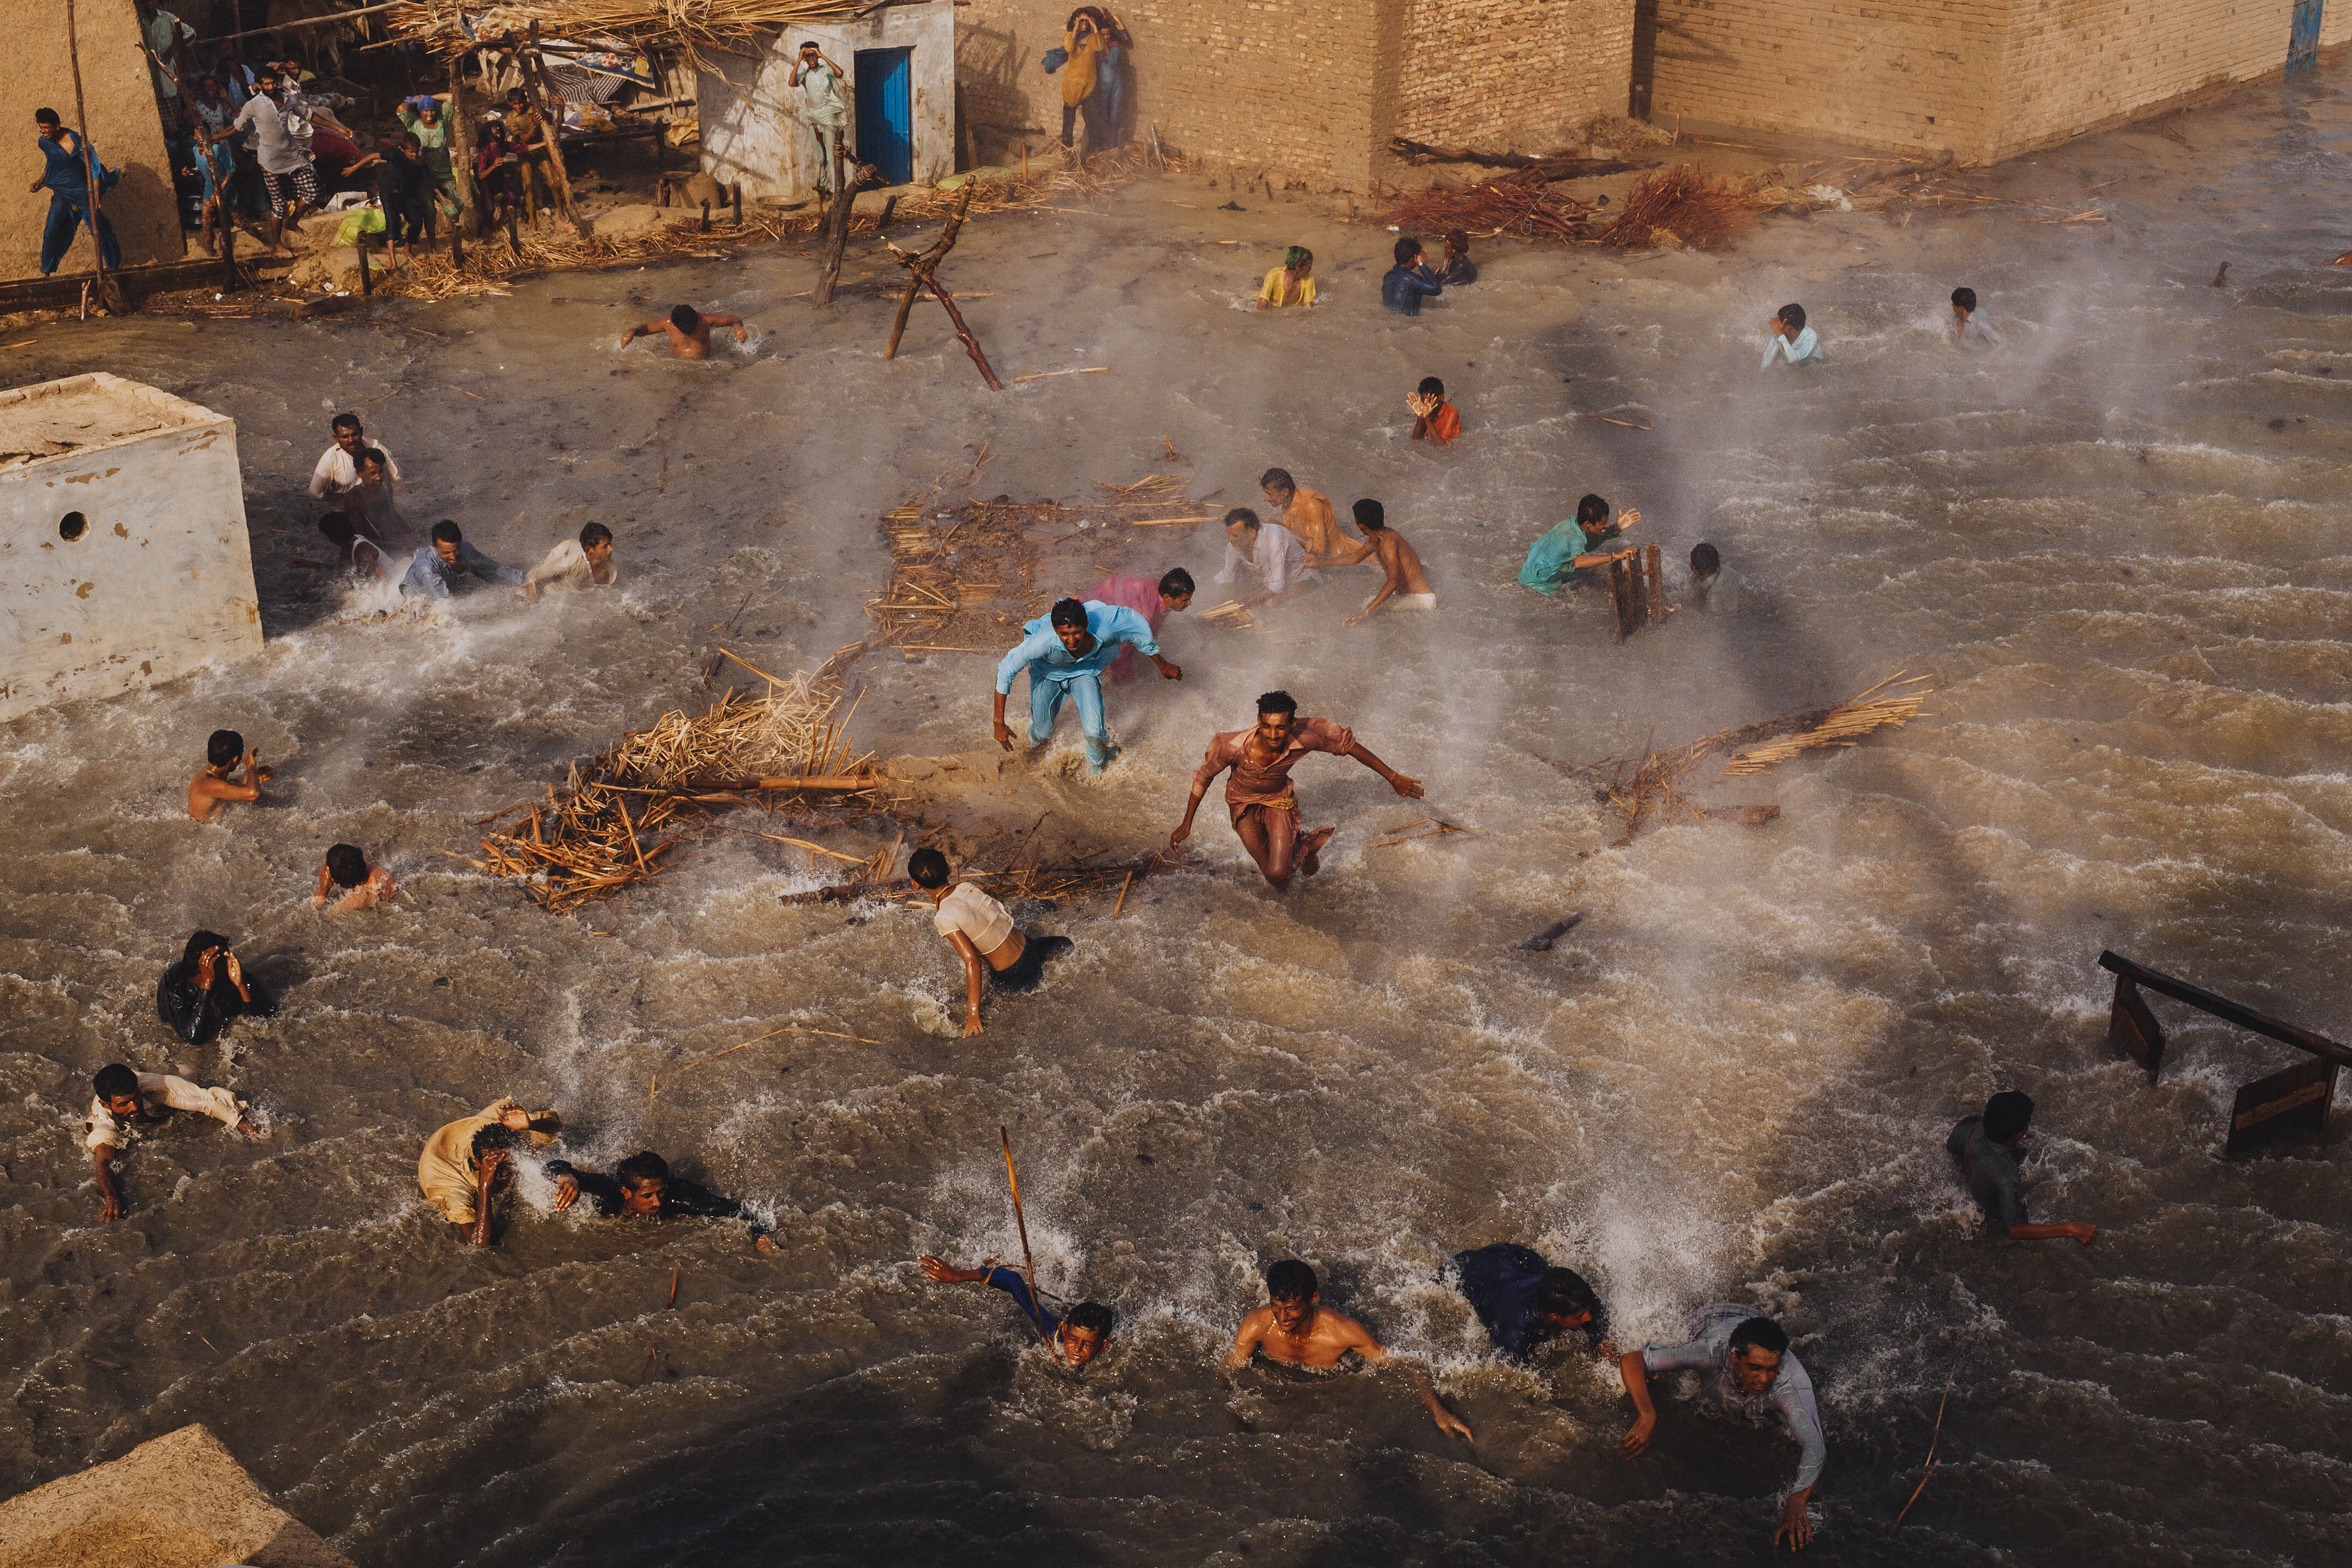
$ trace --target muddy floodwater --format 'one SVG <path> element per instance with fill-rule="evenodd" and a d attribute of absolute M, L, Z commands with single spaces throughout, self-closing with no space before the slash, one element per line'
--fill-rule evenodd
<path fill-rule="evenodd" d="M 800 252 L 523 281 L 509 300 L 374 308 L 340 320 L 47 324 L 4 368 L 11 383 L 105 368 L 236 419 L 268 645 L 250 662 L 0 729 L 8 831 L 0 841 L 0 1493 L 38 1483 L 201 1420 L 298 1516 L 365 1568 L 729 1563 L 1504 1564 L 1763 1562 L 1794 1445 L 1666 1396 L 1654 1453 L 1629 1464 L 1617 1374 L 1562 1352 L 1508 1369 L 1433 1272 L 1457 1248 L 1520 1239 L 1596 1282 L 1623 1344 L 1674 1342 L 1711 1300 L 1780 1314 L 1818 1386 L 1830 1449 L 1811 1557 L 1826 1563 L 2322 1563 L 2352 1556 L 2352 1182 L 2342 1137 L 2248 1163 L 2219 1157 L 2232 1094 L 2295 1054 L 2160 1000 L 2173 1050 L 2159 1087 L 2105 1050 L 2109 948 L 2337 1037 L 2352 1036 L 2343 898 L 2352 867 L 2346 433 L 2352 417 L 2347 73 L 2341 67 L 2017 163 L 1991 188 L 2040 205 L 1763 221 L 1724 257 L 1480 246 L 1484 279 L 1407 323 L 1377 309 L 1390 235 L 1182 178 L 1130 188 L 1094 211 L 975 220 L 946 268 L 1003 374 L 1108 366 L 987 394 L 929 305 L 886 365 L 887 302 L 813 310 Z M 805 855 L 738 827 L 681 849 L 658 882 L 557 919 L 468 866 L 476 824 L 705 687 L 710 649 L 803 670 L 859 636 L 888 562 L 877 515 L 914 496 L 1078 499 L 1156 471 L 1237 504 L 1276 463 L 1339 503 L 1376 496 L 1428 563 L 1441 610 L 1341 626 L 1377 578 L 1360 567 L 1244 634 L 1174 616 L 1163 636 L 1185 679 L 1112 689 L 1120 760 L 1089 779 L 1070 722 L 1023 779 L 1044 845 L 1139 853 L 1173 826 L 1204 742 L 1278 685 L 1429 786 L 1424 805 L 1343 760 L 1301 765 L 1306 819 L 1339 825 L 1320 877 L 1274 896 L 1210 802 L 1185 868 L 1107 899 L 1019 910 L 1076 951 L 960 1040 L 961 972 L 926 919 L 898 905 L 783 905 L 814 882 Z M 438 621 L 353 622 L 323 584 L 303 483 L 339 409 L 357 410 L 409 475 L 403 508 L 521 564 L 593 519 L 619 536 L 620 588 L 532 611 L 487 596 Z M 413 1180 L 428 1133 L 503 1094 L 562 1110 L 572 1157 L 603 1165 L 641 1147 L 773 1215 L 775 1258 L 714 1222 L 642 1226 L 554 1215 L 535 1172 L 497 1249 L 461 1248 Z M 1769 826 L 1668 821 L 1638 836 L 1553 764 L 1628 755 L 1848 695 L 1905 669 L 1938 678 L 1926 719 L 1706 795 L 1781 809 Z M 1748 580 L 1744 613 L 1615 639 L 1605 601 L 1513 586 L 1526 546 L 1590 490 L 1636 509 L 1670 570 L 1704 539 Z M 1323 1271 L 1324 1300 L 1434 1366 L 1475 1447 L 1433 1431 L 1401 1376 L 1223 1378 L 1214 1365 L 1266 1262 L 1295 1254 Z M 128 1158 L 126 1218 L 101 1227 L 79 1130 L 92 1070 L 112 1059 L 236 1086 L 270 1126 L 257 1146 L 181 1124 Z M 1079 1378 L 1055 1370 L 996 1294 L 925 1282 L 915 1256 L 1018 1258 L 995 1133 L 1015 1141 L 1040 1283 L 1117 1308 L 1113 1348 Z M 890 756 L 986 749 L 990 658 L 887 654 L 855 667 L 859 743 Z M 1951 1121 L 2009 1086 L 2035 1096 L 2034 1216 L 2099 1225 L 2093 1247 L 1988 1240 L 1940 1152 Z M 231 934 L 283 1012 L 190 1048 L 154 1018 L 153 982 L 196 926 Z M 266 805 L 194 826 L 182 796 L 215 726 L 237 727 L 282 773 Z M 308 906 L 320 852 L 346 839 L 390 862 L 409 893 L 384 912 L 326 921 Z M 681 365 L 617 334 L 682 299 L 754 321 L 753 342 Z M 1293 240 L 1315 248 L 1326 302 L 1304 320 L 1248 312 L 1257 278 Z M 1136 571 L 1185 563 L 1214 601 L 1222 535 L 1157 528 L 1113 553 Z M 1829 363 L 1759 374 L 1762 319 L 1806 305 Z M 1442 375 L 1468 434 L 1443 453 L 1412 443 L 1406 394 Z M 1993 363 L 1952 352 L 1947 295 L 1972 285 L 2010 344 Z M 647 1088 L 673 1066 L 789 1022 L 789 1034 Z M 1480 834 L 1379 843 L 1432 810 Z M 1937 1469 L 1900 1528 L 1945 1394 Z M 826 830 L 850 854 L 889 842 L 873 824 Z M 1552 952 L 1516 944 L 1580 910 Z M 895 271 L 862 239 L 849 273 Z"/>

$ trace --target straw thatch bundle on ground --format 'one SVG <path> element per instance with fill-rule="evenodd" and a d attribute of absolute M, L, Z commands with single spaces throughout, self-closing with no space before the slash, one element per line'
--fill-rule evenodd
<path fill-rule="evenodd" d="M 1682 247 L 1714 249 L 1722 247 L 1759 210 L 1757 200 L 1723 179 L 1710 177 L 1691 164 L 1677 164 L 1643 177 L 1631 187 L 1616 216 L 1593 235 L 1594 243 L 1619 248 Z"/>

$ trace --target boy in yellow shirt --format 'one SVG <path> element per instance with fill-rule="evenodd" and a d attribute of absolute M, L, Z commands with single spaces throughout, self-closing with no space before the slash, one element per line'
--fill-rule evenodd
<path fill-rule="evenodd" d="M 1310 306 L 1315 303 L 1317 293 L 1316 284 L 1311 275 L 1312 253 L 1304 247 L 1293 246 L 1286 249 L 1283 264 L 1265 273 L 1257 300 L 1258 310 L 1264 310 L 1285 306 Z"/>

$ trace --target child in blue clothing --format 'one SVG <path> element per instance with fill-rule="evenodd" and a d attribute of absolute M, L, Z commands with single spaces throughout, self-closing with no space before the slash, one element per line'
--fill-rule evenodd
<path fill-rule="evenodd" d="M 932 1255 L 923 1255 L 918 1259 L 927 1278 L 940 1283 L 984 1283 L 1009 1295 L 1043 1342 L 1073 1371 L 1081 1369 L 1104 1349 L 1116 1323 L 1110 1309 L 1094 1301 L 1080 1302 L 1059 1317 L 1045 1309 L 1034 1299 L 1021 1272 L 993 1265 L 973 1269 L 961 1269 Z"/>
<path fill-rule="evenodd" d="M 1438 275 L 1426 264 L 1423 243 L 1408 235 L 1397 240 L 1393 251 L 1395 264 L 1384 277 L 1382 284 L 1383 307 L 1391 313 L 1418 316 L 1424 298 L 1442 294 L 1444 284 Z"/>
<path fill-rule="evenodd" d="M 1806 312 L 1801 305 L 1792 303 L 1782 307 L 1767 324 L 1770 333 L 1760 368 L 1770 369 L 1777 355 L 1784 357 L 1789 364 L 1822 363 L 1824 360 L 1815 331 L 1806 324 Z"/>

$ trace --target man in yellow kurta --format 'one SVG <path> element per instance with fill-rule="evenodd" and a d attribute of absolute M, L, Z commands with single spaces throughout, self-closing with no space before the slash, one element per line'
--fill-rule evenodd
<path fill-rule="evenodd" d="M 1259 310 L 1293 306 L 1313 306 L 1317 298 L 1317 284 L 1311 274 L 1313 254 L 1304 247 L 1291 246 L 1286 251 L 1284 261 L 1265 274 L 1256 300 Z"/>
<path fill-rule="evenodd" d="M 1065 149 L 1072 148 L 1075 122 L 1080 109 L 1097 91 L 1100 58 L 1106 43 L 1097 21 L 1083 9 L 1072 15 L 1064 47 L 1067 58 L 1062 72 L 1063 116 L 1061 143 Z"/>
<path fill-rule="evenodd" d="M 1308 566 L 1334 564 L 1343 556 L 1352 555 L 1360 542 L 1342 531 L 1328 499 L 1318 491 L 1298 487 L 1288 471 L 1278 468 L 1266 470 L 1261 477 L 1262 492 L 1269 504 L 1279 510 L 1281 525 L 1298 539 L 1306 552 Z"/>
<path fill-rule="evenodd" d="M 467 1241 L 474 1246 L 490 1245 L 488 1197 L 509 1150 L 526 1140 L 537 1147 L 552 1144 L 562 1121 L 551 1111 L 530 1112 L 508 1097 L 477 1113 L 443 1125 L 425 1144 L 416 1168 L 420 1189 L 453 1225 L 468 1227 Z"/>

